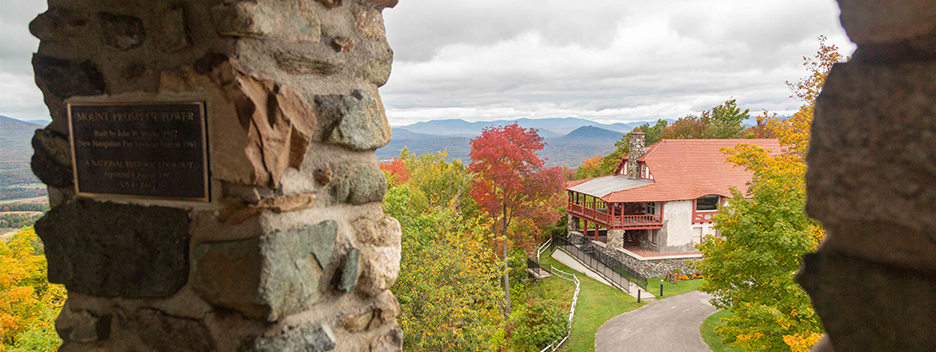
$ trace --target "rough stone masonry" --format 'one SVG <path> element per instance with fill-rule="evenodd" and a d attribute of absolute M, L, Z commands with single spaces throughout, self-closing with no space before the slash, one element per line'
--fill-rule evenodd
<path fill-rule="evenodd" d="M 50 281 L 66 285 L 69 297 L 55 325 L 64 342 L 61 351 L 400 351 L 403 334 L 395 319 L 400 307 L 390 290 L 398 276 L 400 255 L 399 222 L 383 215 L 380 204 L 387 187 L 377 165 L 374 150 L 389 142 L 391 135 L 378 90 L 389 78 L 393 54 L 386 40 L 381 10 L 396 5 L 397 0 L 100 0 L 48 0 L 49 9 L 30 23 L 29 30 L 42 41 L 31 63 L 54 122 L 34 136 L 33 172 L 48 185 L 52 210 L 35 225 L 47 251 Z M 168 201 L 91 199 L 75 196 L 68 138 L 67 101 L 81 98 L 130 101 L 188 99 L 206 102 L 212 202 L 200 204 Z"/>
<path fill-rule="evenodd" d="M 822 222 L 827 233 L 817 253 L 807 255 L 797 279 L 809 294 L 828 335 L 813 351 L 936 351 L 936 185 L 936 3 L 931 0 L 882 1 L 864 0 L 838 0 L 841 10 L 841 22 L 849 37 L 858 47 L 849 62 L 836 64 L 830 73 L 816 105 L 811 144 L 807 160 L 807 213 Z"/>

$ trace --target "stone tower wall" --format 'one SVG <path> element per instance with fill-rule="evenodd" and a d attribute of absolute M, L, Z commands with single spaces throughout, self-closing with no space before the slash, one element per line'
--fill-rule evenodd
<path fill-rule="evenodd" d="M 377 88 L 389 78 L 393 54 L 386 40 L 381 10 L 395 5 L 397 0 L 260 0 L 254 1 L 146 0 L 49 0 L 49 10 L 31 22 L 30 31 L 42 41 L 33 61 L 37 82 L 54 122 L 34 135 L 33 171 L 49 188 L 52 210 L 35 225 L 47 252 L 50 282 L 65 284 L 69 297 L 56 324 L 65 351 L 399 351 L 403 335 L 395 319 L 400 307 L 390 290 L 398 276 L 400 255 L 400 224 L 382 213 L 380 204 L 387 186 L 373 151 L 389 142 L 391 135 Z M 106 102 L 186 99 L 206 102 L 210 167 L 211 203 L 131 199 L 92 199 L 75 196 L 65 103 L 78 99 Z"/>
<path fill-rule="evenodd" d="M 817 253 L 807 256 L 797 279 L 810 295 L 828 335 L 813 351 L 936 351 L 936 336 L 933 323 L 936 319 L 936 117 L 936 2 L 927 0 L 887 1 L 839 0 L 842 24 L 850 39 L 859 46 L 848 63 L 835 64 L 817 101 L 808 158 L 807 189 L 807 213 L 822 222 L 827 233 Z"/>

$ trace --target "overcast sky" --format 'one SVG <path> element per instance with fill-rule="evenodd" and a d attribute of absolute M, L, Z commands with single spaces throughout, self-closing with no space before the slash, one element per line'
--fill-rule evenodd
<path fill-rule="evenodd" d="M 784 81 L 795 81 L 805 75 L 801 57 L 815 54 L 818 35 L 825 35 L 848 56 L 854 50 L 839 23 L 836 0 L 667 0 L 645 1 L 623 0 L 402 0 L 395 8 L 384 10 L 388 36 L 395 58 L 389 83 L 380 90 L 391 124 L 402 125 L 433 119 L 462 118 L 470 121 L 519 118 L 580 117 L 608 123 L 676 118 L 706 110 L 732 97 L 755 113 L 765 109 L 787 115 L 801 104 L 791 98 Z M 3 1 L 0 13 L 0 115 L 27 120 L 50 118 L 33 80 L 30 59 L 39 42 L 27 31 L 28 22 L 45 9 L 45 0 Z"/>

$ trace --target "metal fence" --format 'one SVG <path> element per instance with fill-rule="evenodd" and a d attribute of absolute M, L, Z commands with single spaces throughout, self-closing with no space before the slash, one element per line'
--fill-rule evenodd
<path fill-rule="evenodd" d="M 543 269 L 537 260 L 535 260 L 531 258 L 526 258 L 527 264 L 527 268 L 533 272 L 537 275 L 542 275 L 543 273 Z"/>
<path fill-rule="evenodd" d="M 588 238 L 582 237 L 575 238 L 571 241 L 561 237 L 555 236 L 552 241 L 554 245 L 561 248 L 571 255 L 575 257 L 591 269 L 604 275 L 612 284 L 629 293 L 631 289 L 631 283 L 646 289 L 647 285 L 647 278 L 641 275 L 617 259 L 602 252 L 595 249 Z"/>

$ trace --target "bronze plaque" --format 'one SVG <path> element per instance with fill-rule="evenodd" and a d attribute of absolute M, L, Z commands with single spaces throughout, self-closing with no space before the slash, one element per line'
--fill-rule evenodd
<path fill-rule="evenodd" d="M 105 198 L 140 198 L 210 202 L 204 102 L 148 102 L 144 103 L 68 103 L 68 113 L 73 167 L 76 191 L 79 196 Z"/>

